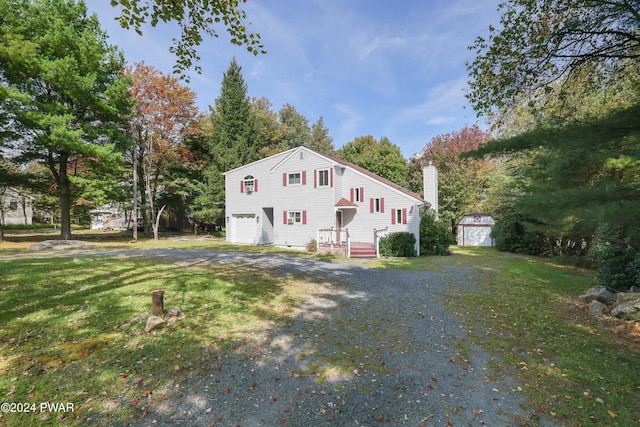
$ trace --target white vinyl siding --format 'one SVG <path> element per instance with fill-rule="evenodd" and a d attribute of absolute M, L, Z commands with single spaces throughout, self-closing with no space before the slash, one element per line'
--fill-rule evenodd
<path fill-rule="evenodd" d="M 348 229 L 352 242 L 373 242 L 374 229 L 388 228 L 390 232 L 397 231 L 408 231 L 417 235 L 419 223 L 418 209 L 421 201 L 386 185 L 372 177 L 305 148 L 301 147 L 272 156 L 225 173 L 227 195 L 226 204 L 226 216 L 228 230 L 234 214 L 254 214 L 253 226 L 246 225 L 253 229 L 256 244 L 266 243 L 265 224 L 272 224 L 268 241 L 278 246 L 305 247 L 310 240 L 316 239 L 317 229 L 336 227 L 336 204 L 342 198 L 350 200 L 352 189 L 355 206 L 345 208 L 341 211 L 343 220 L 342 229 Z M 238 192 L 238 186 L 247 184 L 244 178 L 249 176 L 254 177 L 254 191 L 249 198 Z M 391 224 L 391 208 L 407 211 L 406 224 Z M 265 208 L 272 212 L 276 220 L 271 223 L 263 217 Z M 227 239 L 233 242 L 234 235 L 227 231 Z M 259 191 L 255 191 L 256 182 L 260 182 Z M 304 156 L 299 155 L 303 150 Z"/>

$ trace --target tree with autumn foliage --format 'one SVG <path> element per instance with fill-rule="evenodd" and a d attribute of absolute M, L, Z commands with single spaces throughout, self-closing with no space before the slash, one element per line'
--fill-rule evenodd
<path fill-rule="evenodd" d="M 151 229 L 156 239 L 158 234 L 157 209 L 159 201 L 176 193 L 185 184 L 182 177 L 174 179 L 171 172 L 176 165 L 193 164 L 195 155 L 185 144 L 185 139 L 198 133 L 198 110 L 195 103 L 196 97 L 195 93 L 180 83 L 177 78 L 162 73 L 153 67 L 140 62 L 128 70 L 133 80 L 131 93 L 136 102 L 134 113 L 129 126 L 129 133 L 135 144 L 131 154 L 132 162 L 135 166 L 134 174 L 140 177 L 134 181 L 134 195 L 142 193 L 142 210 L 144 214 L 145 232 L 148 236 Z M 138 199 L 134 196 L 134 206 Z"/>
<path fill-rule="evenodd" d="M 422 169 L 431 161 L 438 170 L 439 196 L 439 218 L 453 226 L 463 215 L 484 210 L 486 191 L 491 181 L 494 170 L 494 166 L 489 160 L 461 158 L 461 154 L 476 149 L 490 139 L 490 132 L 482 130 L 478 125 L 467 126 L 460 130 L 434 137 L 425 147 L 420 155 L 411 159 L 409 167 L 409 189 L 421 194 L 423 189 Z"/>

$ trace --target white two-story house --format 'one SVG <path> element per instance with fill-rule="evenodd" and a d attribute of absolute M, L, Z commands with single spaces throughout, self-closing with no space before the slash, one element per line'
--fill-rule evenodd
<path fill-rule="evenodd" d="M 419 195 L 399 186 L 356 165 L 303 147 L 298 147 L 225 172 L 226 196 L 226 238 L 228 242 L 305 248 L 312 241 L 316 242 L 319 250 L 325 248 L 342 250 L 346 256 L 375 256 L 377 239 L 387 233 L 403 231 L 413 233 L 416 238 L 416 250 L 419 251 L 419 228 L 421 207 L 430 205 Z"/>

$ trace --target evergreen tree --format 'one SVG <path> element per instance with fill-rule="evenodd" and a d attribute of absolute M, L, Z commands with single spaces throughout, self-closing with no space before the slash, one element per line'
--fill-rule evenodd
<path fill-rule="evenodd" d="M 122 53 L 106 42 L 107 36 L 101 29 L 96 15 L 87 17 L 86 4 L 72 0 L 18 0 L 0 3 L 0 69 L 2 73 L 2 84 L 0 88 L 0 101 L 5 119 L 0 123 L 0 135 L 16 133 L 21 137 L 12 139 L 6 144 L 21 162 L 40 161 L 46 164 L 53 177 L 61 211 L 61 237 L 68 240 L 71 236 L 71 209 L 80 194 L 77 190 L 108 192 L 120 175 L 118 167 L 124 160 L 120 152 L 129 142 L 123 128 L 132 105 L 128 91 L 130 80 L 122 74 L 124 59 Z"/>
<path fill-rule="evenodd" d="M 247 94 L 247 87 L 242 74 L 241 67 L 234 57 L 223 76 L 220 95 L 216 100 L 210 114 L 211 125 L 210 134 L 203 146 L 204 156 L 208 166 L 203 170 L 205 186 L 203 192 L 194 202 L 194 216 L 199 222 L 211 224 L 215 223 L 220 224 L 224 213 L 225 194 L 223 173 L 248 163 L 258 160 L 260 156 L 260 144 L 256 136 L 256 121 L 251 102 Z"/>
<path fill-rule="evenodd" d="M 309 128 L 308 119 L 296 111 L 295 107 L 289 104 L 285 104 L 279 111 L 279 120 L 283 128 L 281 139 L 279 145 L 279 147 L 282 151 L 301 146 L 309 146 L 311 141 L 311 132 Z"/>
<path fill-rule="evenodd" d="M 335 152 L 335 148 L 333 143 L 333 139 L 330 137 L 328 128 L 325 125 L 322 115 L 318 120 L 318 121 L 313 124 L 311 128 L 311 139 L 309 144 L 309 148 L 310 148 L 324 154 L 328 154 L 330 155 Z"/>

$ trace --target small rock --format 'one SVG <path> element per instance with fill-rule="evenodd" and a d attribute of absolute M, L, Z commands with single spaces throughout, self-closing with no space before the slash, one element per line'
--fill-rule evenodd
<path fill-rule="evenodd" d="M 145 329 L 145 332 L 149 332 L 153 330 L 159 329 L 165 326 L 165 322 L 164 321 L 161 317 L 155 316 L 150 316 L 147 321 Z"/>
<path fill-rule="evenodd" d="M 631 286 L 630 290 L 628 291 L 631 293 L 640 293 L 640 287 L 638 286 Z"/>
<path fill-rule="evenodd" d="M 169 317 L 166 322 L 168 325 L 172 325 L 179 321 L 181 319 L 175 316 L 171 317 Z"/>
<path fill-rule="evenodd" d="M 602 317 L 607 306 L 608 305 L 604 304 L 597 300 L 593 300 L 589 305 L 588 308 L 590 313 L 596 317 Z"/>
<path fill-rule="evenodd" d="M 136 317 L 135 321 L 138 322 L 147 322 L 147 321 L 151 315 L 147 312 L 144 312 Z"/>
<path fill-rule="evenodd" d="M 184 318 L 185 316 L 184 314 L 179 308 L 175 307 L 168 307 L 165 311 L 166 316 L 169 317 L 175 317 Z"/>

